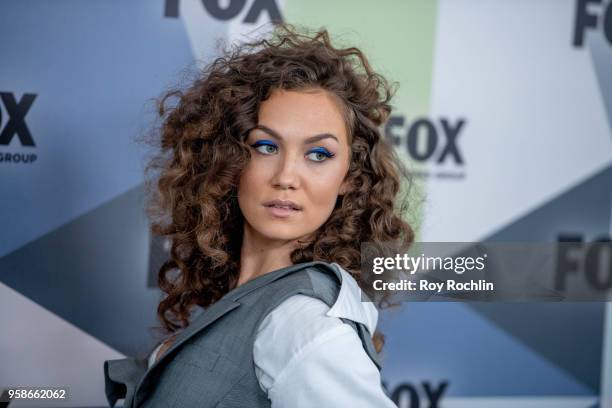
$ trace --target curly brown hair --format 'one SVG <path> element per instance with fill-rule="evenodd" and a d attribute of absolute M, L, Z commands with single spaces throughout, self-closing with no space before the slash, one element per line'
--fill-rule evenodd
<path fill-rule="evenodd" d="M 379 130 L 390 115 L 393 86 L 382 76 L 373 70 L 364 54 L 357 48 L 335 48 L 326 29 L 307 34 L 287 24 L 278 26 L 268 38 L 232 46 L 202 69 L 193 83 L 185 90 L 176 89 L 166 92 L 156 103 L 162 125 L 156 137 L 158 154 L 148 164 L 147 173 L 153 170 L 156 175 L 145 184 L 150 195 L 147 211 L 152 220 L 151 233 L 167 238 L 171 243 L 170 258 L 161 266 L 158 277 L 159 288 L 167 295 L 158 305 L 157 316 L 168 334 L 188 326 L 192 308 L 196 305 L 206 307 L 214 303 L 235 286 L 238 278 L 243 226 L 243 217 L 237 203 L 237 188 L 241 173 L 250 158 L 250 150 L 244 140 L 248 131 L 257 125 L 259 105 L 276 89 L 293 90 L 325 89 L 342 102 L 352 157 L 347 177 L 350 181 L 351 191 L 339 197 L 329 218 L 306 243 L 291 253 L 293 264 L 319 260 L 337 263 L 351 273 L 360 285 L 364 286 L 360 271 L 360 243 L 399 240 L 408 246 L 414 239 L 413 228 L 403 219 L 408 206 L 400 192 L 409 182 L 409 174 Z M 377 331 L 373 340 L 378 351 L 382 348 L 384 337 Z M 178 103 L 168 106 L 173 97 Z"/>

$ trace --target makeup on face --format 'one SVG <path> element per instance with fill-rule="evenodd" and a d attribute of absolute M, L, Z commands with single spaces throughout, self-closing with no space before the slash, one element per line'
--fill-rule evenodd
<path fill-rule="evenodd" d="M 239 206 L 245 219 L 246 236 L 290 241 L 310 234 L 323 225 L 332 213 L 349 166 L 350 152 L 343 115 L 334 99 L 326 91 L 308 92 L 276 90 L 261 104 L 257 118 L 257 124 L 246 133 L 244 140 L 250 151 L 251 157 L 241 176 L 238 193 Z"/>
<path fill-rule="evenodd" d="M 273 140 L 265 139 L 262 134 L 261 138 L 256 136 L 251 138 L 255 141 L 249 145 L 259 153 L 265 155 L 276 154 L 279 149 L 278 143 Z M 332 151 L 324 146 L 319 145 L 308 150 L 305 156 L 314 162 L 321 163 L 329 159 L 333 158 L 336 154 Z M 335 143 L 339 143 L 337 137 L 330 133 L 323 133 L 305 138 L 302 145 L 308 145 L 313 144 L 321 140 L 330 139 L 335 141 Z M 265 133 L 274 139 L 281 142 L 284 140 L 279 134 L 279 133 L 267 126 L 261 124 L 254 127 L 251 131 L 258 130 L 262 131 L 256 133 Z"/>

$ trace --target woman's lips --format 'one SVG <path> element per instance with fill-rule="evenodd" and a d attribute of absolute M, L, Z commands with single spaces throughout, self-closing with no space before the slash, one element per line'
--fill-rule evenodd
<path fill-rule="evenodd" d="M 292 216 L 300 212 L 301 212 L 301 210 L 297 210 L 289 207 L 273 206 L 264 206 L 270 215 L 271 215 L 278 218 L 287 218 Z"/>

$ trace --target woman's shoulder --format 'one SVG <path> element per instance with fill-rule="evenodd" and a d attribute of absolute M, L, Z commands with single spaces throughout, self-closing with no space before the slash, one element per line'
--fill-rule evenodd
<path fill-rule="evenodd" d="M 290 296 L 273 309 L 263 320 L 259 326 L 257 332 L 256 341 L 265 338 L 270 335 L 275 337 L 275 348 L 284 345 L 292 347 L 294 352 L 307 343 L 323 333 L 344 323 L 338 318 L 327 314 L 331 308 L 324 302 L 316 297 L 300 294 Z"/>
<path fill-rule="evenodd" d="M 308 332 L 310 327 L 316 333 L 325 327 L 332 327 L 342 323 L 341 319 L 346 319 L 364 324 L 371 334 L 375 331 L 378 318 L 378 310 L 362 291 L 352 275 L 337 263 L 327 264 L 338 271 L 338 275 L 341 279 L 339 291 L 333 304 L 329 305 L 317 297 L 301 294 L 294 294 L 285 299 L 267 314 L 259 326 L 258 332 L 265 331 L 270 325 L 280 329 L 298 329 L 302 332 Z"/>
<path fill-rule="evenodd" d="M 297 400 L 300 406 L 340 406 L 397 407 L 386 394 L 381 386 L 380 372 L 365 350 L 361 338 L 351 326 L 343 322 L 340 317 L 329 315 L 333 308 L 317 298 L 299 294 L 286 299 L 268 315 L 256 336 L 253 353 L 256 377 L 262 390 L 266 392 L 273 406 L 294 406 Z M 349 313 L 347 309 L 337 309 L 355 318 L 356 313 Z"/>
<path fill-rule="evenodd" d="M 338 296 L 334 304 L 330 306 L 320 299 L 302 294 L 295 294 L 285 299 L 264 318 L 259 327 L 255 339 L 253 353 L 257 375 L 264 390 L 268 389 L 285 368 L 305 354 L 324 352 L 326 346 L 335 341 L 354 337 L 352 344 L 358 347 L 354 350 L 346 350 L 349 354 L 363 351 L 357 334 L 353 328 L 343 322 L 343 318 L 364 324 L 372 334 L 377 324 L 378 311 L 371 302 L 363 301 L 360 289 L 354 278 L 338 264 L 331 264 L 340 271 L 342 280 Z"/>
<path fill-rule="evenodd" d="M 336 317 L 327 315 L 330 309 L 328 305 L 320 299 L 301 294 L 297 294 L 289 297 L 282 302 L 266 316 L 260 325 L 256 334 L 253 349 L 253 356 L 256 374 L 262 389 L 267 392 L 289 365 L 298 357 L 311 352 L 329 339 L 340 334 L 347 328 L 353 330 Z"/>

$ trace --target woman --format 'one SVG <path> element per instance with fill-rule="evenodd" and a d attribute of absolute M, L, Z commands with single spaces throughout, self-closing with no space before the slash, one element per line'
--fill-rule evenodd
<path fill-rule="evenodd" d="M 382 388 L 378 355 L 382 347 L 382 336 L 375 332 L 378 313 L 372 302 L 363 302 L 359 285 L 366 286 L 360 272 L 360 243 L 399 240 L 407 244 L 413 240 L 412 228 L 401 218 L 406 208 L 398 196 L 407 173 L 379 131 L 390 114 L 391 89 L 385 78 L 374 72 L 358 48 L 335 49 L 325 29 L 309 37 L 288 26 L 278 26 L 271 38 L 239 46 L 207 66 L 187 92 L 171 91 L 160 102 L 162 154 L 151 163 L 156 170 L 153 232 L 171 239 L 171 258 L 160 269 L 159 286 L 166 295 L 158 306 L 158 316 L 168 336 L 146 360 L 128 359 L 105 362 L 107 393 L 111 407 L 118 398 L 125 397 L 125 406 L 306 407 L 395 407 Z M 177 105 L 168 109 L 166 105 L 172 96 L 179 96 Z"/>

